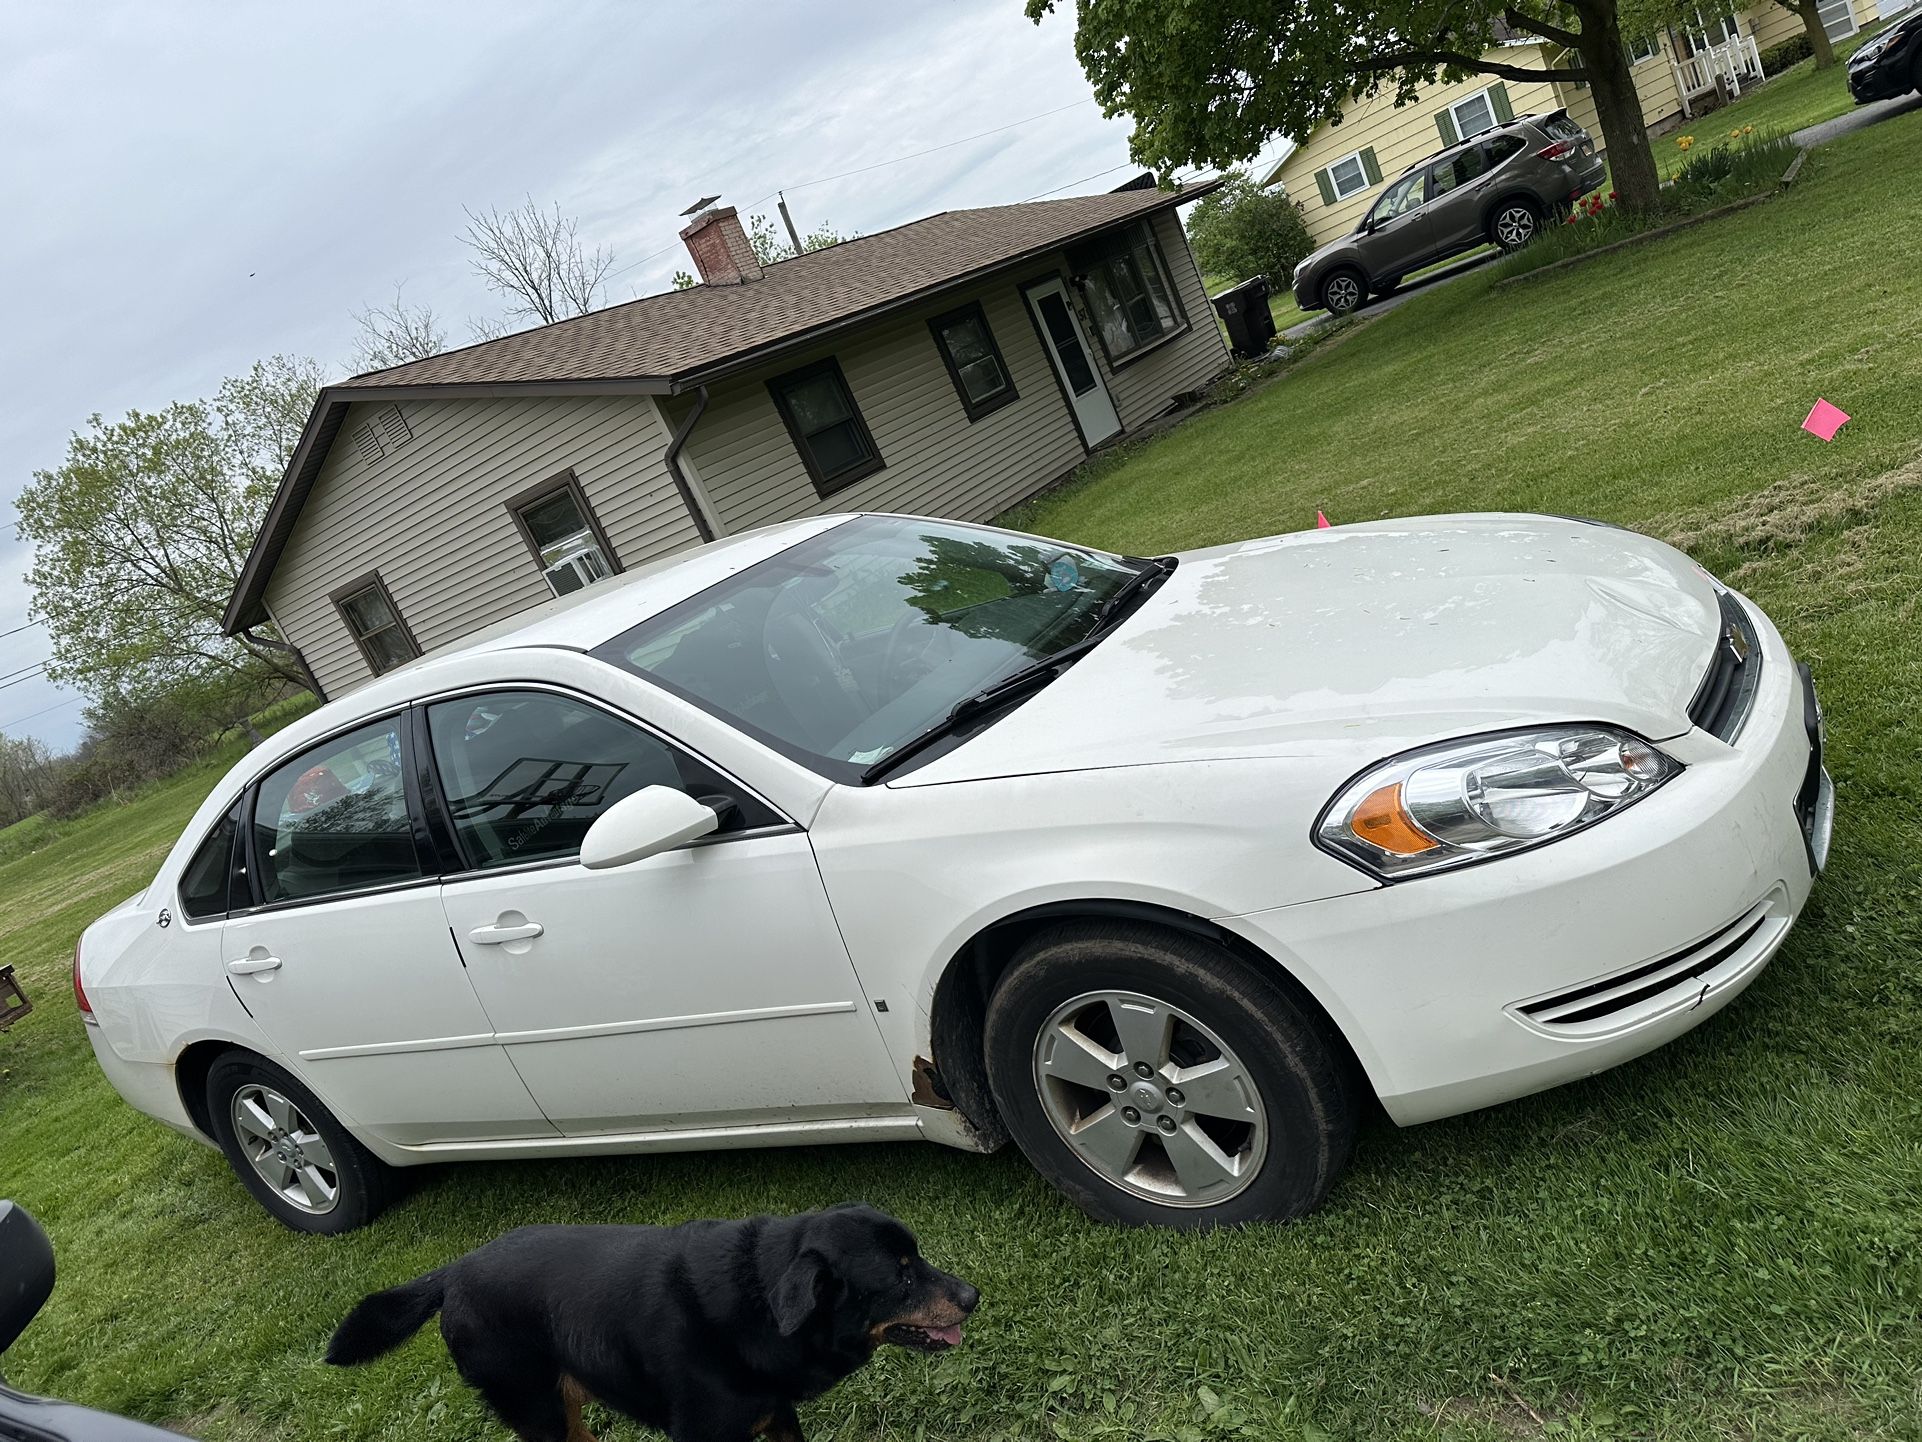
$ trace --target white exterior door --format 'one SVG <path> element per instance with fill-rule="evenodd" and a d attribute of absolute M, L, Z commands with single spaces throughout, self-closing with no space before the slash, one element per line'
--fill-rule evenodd
<path fill-rule="evenodd" d="M 516 689 L 436 703 L 427 712 L 438 774 L 470 872 L 447 880 L 441 894 L 446 918 L 498 1039 L 546 1116 L 567 1135 L 585 1135 L 907 1114 L 908 1101 L 833 919 L 808 837 L 753 797 L 738 796 L 732 830 L 623 867 L 591 872 L 576 862 L 581 837 L 603 809 L 646 785 L 671 785 L 705 797 L 741 789 L 638 725 L 570 695 Z"/>
<path fill-rule="evenodd" d="M 1059 276 L 1024 287 L 1024 293 L 1058 378 L 1067 397 L 1086 445 L 1091 448 L 1122 430 L 1118 414 L 1094 358 L 1088 339 Z"/>
<path fill-rule="evenodd" d="M 554 1135 L 499 1045 L 449 935 L 433 871 L 418 853 L 401 777 L 405 754 L 399 723 L 393 719 L 373 722 L 302 753 L 260 782 L 249 824 L 247 860 L 267 905 L 232 917 L 222 927 L 221 952 L 234 993 L 292 1066 L 341 1117 L 399 1144 Z"/>

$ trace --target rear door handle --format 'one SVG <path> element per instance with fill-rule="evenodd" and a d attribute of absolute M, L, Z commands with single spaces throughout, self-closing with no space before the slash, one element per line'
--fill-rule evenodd
<path fill-rule="evenodd" d="M 227 963 L 227 968 L 232 975 L 248 975 L 271 971 L 280 968 L 283 962 L 278 957 L 262 953 L 232 960 Z"/>
<path fill-rule="evenodd" d="M 540 923 L 528 922 L 523 924 L 500 926 L 494 925 L 484 926 L 470 931 L 469 937 L 472 942 L 479 945 L 498 945 L 514 941 L 529 940 L 541 936 L 545 930 Z"/>

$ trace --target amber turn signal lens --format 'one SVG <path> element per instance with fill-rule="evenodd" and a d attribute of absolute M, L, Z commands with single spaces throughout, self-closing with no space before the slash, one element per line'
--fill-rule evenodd
<path fill-rule="evenodd" d="M 1413 855 L 1436 848 L 1440 844 L 1417 827 L 1402 805 L 1402 787 L 1397 781 L 1372 792 L 1357 805 L 1349 821 L 1350 830 L 1360 839 L 1381 850 L 1398 855 Z"/>

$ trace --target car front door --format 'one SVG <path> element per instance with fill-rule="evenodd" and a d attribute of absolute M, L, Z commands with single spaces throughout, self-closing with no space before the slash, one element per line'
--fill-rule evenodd
<path fill-rule="evenodd" d="M 834 920 L 807 834 L 744 787 L 636 722 L 570 692 L 517 688 L 455 697 L 426 706 L 424 730 L 451 827 L 469 869 L 442 889 L 445 914 L 497 1036 L 548 1118 L 569 1136 L 903 1115 L 909 1106 Z M 694 843 L 617 868 L 588 871 L 577 860 L 583 836 L 600 814 L 622 798 L 655 784 L 683 790 L 723 810 L 722 830 Z"/>
<path fill-rule="evenodd" d="M 1363 249 L 1371 281 L 1391 282 L 1423 264 L 1433 251 L 1423 213 L 1427 171 L 1418 170 L 1393 183 L 1369 210 L 1368 233 Z"/>
<path fill-rule="evenodd" d="M 365 723 L 299 754 L 260 780 L 245 800 L 245 859 L 253 906 L 231 912 L 220 937 L 226 970 L 235 994 L 290 1063 L 340 1117 L 402 1145 L 555 1134 L 499 1045 L 450 937 L 439 897 L 439 869 L 420 833 L 405 778 L 409 755 L 401 716 Z"/>

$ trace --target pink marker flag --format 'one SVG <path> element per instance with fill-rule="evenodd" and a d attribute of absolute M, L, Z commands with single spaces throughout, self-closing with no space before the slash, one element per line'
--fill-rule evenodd
<path fill-rule="evenodd" d="M 1818 398 L 1802 425 L 1803 429 L 1825 441 L 1832 441 L 1839 428 L 1850 419 L 1849 415 L 1826 400 Z"/>
<path fill-rule="evenodd" d="M 1331 524 L 1322 511 L 1317 509 L 1316 529 L 1320 529 L 1331 528 Z"/>

